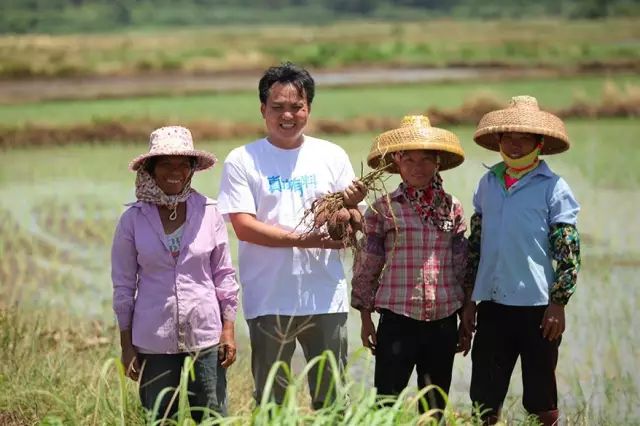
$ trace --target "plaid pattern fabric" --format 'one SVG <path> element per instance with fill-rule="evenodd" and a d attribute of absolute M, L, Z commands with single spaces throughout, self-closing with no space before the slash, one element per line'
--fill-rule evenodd
<path fill-rule="evenodd" d="M 354 308 L 369 310 L 385 308 L 395 313 L 419 320 L 437 320 L 451 315 L 462 306 L 464 298 L 464 277 L 467 259 L 467 241 L 464 235 L 466 228 L 462 206 L 459 201 L 453 198 L 451 215 L 454 225 L 452 232 L 441 231 L 429 222 L 424 222 L 400 190 L 396 189 L 388 198 L 382 197 L 375 201 L 365 214 L 365 235 L 362 248 L 357 254 L 354 266 L 351 303 Z"/>

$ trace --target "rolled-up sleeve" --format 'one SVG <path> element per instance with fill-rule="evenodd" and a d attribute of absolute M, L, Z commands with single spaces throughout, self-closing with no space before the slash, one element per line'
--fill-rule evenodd
<path fill-rule="evenodd" d="M 360 310 L 373 311 L 375 307 L 375 295 L 379 285 L 379 278 L 385 264 L 385 236 L 383 226 L 383 219 L 380 214 L 370 208 L 365 212 L 365 235 L 361 241 L 362 247 L 357 253 L 355 261 L 352 282 L 351 305 L 356 309 Z"/>
<path fill-rule="evenodd" d="M 220 307 L 222 317 L 224 321 L 235 321 L 238 307 L 238 297 L 239 287 L 236 280 L 235 274 L 235 270 L 232 265 L 227 229 L 225 223 L 221 214 L 216 209 L 215 214 L 214 228 L 216 245 L 211 254 L 211 269 L 213 276 L 213 280 L 217 297 Z"/>
<path fill-rule="evenodd" d="M 130 210 L 122 215 L 115 231 L 111 253 L 111 274 L 113 286 L 113 309 L 117 317 L 120 330 L 127 330 L 131 329 L 131 325 L 134 307 L 134 303 L 138 279 L 138 272 L 137 251 L 135 246 L 133 225 Z"/>

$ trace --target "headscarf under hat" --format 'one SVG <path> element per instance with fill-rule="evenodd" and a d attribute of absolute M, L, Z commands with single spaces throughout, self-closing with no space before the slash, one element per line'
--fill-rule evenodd
<path fill-rule="evenodd" d="M 400 189 L 424 224 L 428 222 L 432 224 L 438 229 L 444 232 L 452 232 L 454 223 L 451 217 L 453 202 L 452 197 L 444 191 L 442 178 L 437 171 L 432 178 L 430 186 L 421 190 L 403 183 L 400 184 Z"/>
<path fill-rule="evenodd" d="M 148 202 L 154 204 L 167 207 L 171 212 L 169 219 L 174 221 L 177 217 L 177 207 L 179 202 L 185 202 L 194 190 L 190 187 L 191 179 L 193 172 L 185 184 L 183 189 L 179 194 L 171 195 L 167 195 L 157 184 L 154 178 L 143 168 L 139 168 L 137 172 L 135 185 L 136 187 L 136 198 L 140 201 Z"/>
<path fill-rule="evenodd" d="M 387 164 L 394 161 L 394 156 L 401 155 L 408 150 L 422 150 L 435 151 L 437 155 L 437 169 L 428 188 L 419 189 L 412 187 L 404 183 L 400 183 L 400 189 L 415 211 L 424 223 L 430 223 L 443 232 L 451 232 L 453 228 L 453 221 L 451 215 L 453 202 L 451 196 L 444 191 L 442 178 L 439 171 L 451 169 L 461 164 L 464 160 L 464 152 L 457 136 L 451 132 L 444 129 L 432 127 L 427 116 L 418 115 L 404 117 L 399 128 L 384 132 L 375 139 L 367 159 L 369 167 L 376 168 L 382 160 Z M 389 171 L 399 173 L 398 168 L 394 165 Z"/>
<path fill-rule="evenodd" d="M 156 129 L 151 133 L 149 143 L 149 152 L 141 155 L 132 160 L 129 165 L 130 170 L 137 171 L 135 186 L 136 186 L 136 196 L 138 200 L 166 207 L 171 211 L 169 219 L 174 221 L 177 217 L 177 207 L 179 203 L 186 201 L 194 190 L 190 186 L 193 172 L 208 169 L 216 163 L 216 157 L 204 151 L 195 150 L 191 133 L 187 128 L 179 126 L 167 126 Z M 155 180 L 143 166 L 144 162 L 155 156 L 188 156 L 196 159 L 196 164 L 182 190 L 179 194 L 171 195 L 166 194 L 157 184 Z"/>

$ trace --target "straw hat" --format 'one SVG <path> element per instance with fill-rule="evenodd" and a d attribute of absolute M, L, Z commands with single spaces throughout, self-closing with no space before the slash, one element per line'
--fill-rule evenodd
<path fill-rule="evenodd" d="M 388 154 L 395 152 L 409 150 L 428 150 L 439 151 L 440 165 L 440 170 L 445 170 L 453 168 L 461 164 L 464 160 L 464 152 L 456 135 L 449 131 L 431 126 L 428 117 L 421 115 L 404 116 L 399 128 L 387 131 L 375 138 L 367 159 L 367 164 L 372 168 L 378 167 L 383 157 L 386 164 L 393 162 Z M 389 172 L 398 173 L 397 166 L 390 166 Z"/>
<path fill-rule="evenodd" d="M 191 133 L 187 128 L 179 126 L 169 126 L 156 129 L 150 134 L 149 145 L 149 152 L 138 156 L 129 163 L 130 170 L 136 171 L 141 167 L 145 160 L 151 157 L 167 155 L 189 156 L 197 158 L 197 162 L 196 171 L 205 170 L 213 166 L 217 160 L 214 155 L 206 152 L 194 149 L 193 139 Z"/>
<path fill-rule="evenodd" d="M 570 146 L 569 139 L 564 124 L 561 119 L 550 113 L 540 110 L 536 98 L 529 96 L 517 96 L 512 98 L 507 108 L 490 112 L 484 115 L 478 124 L 474 137 L 476 143 L 490 150 L 499 151 L 499 134 L 506 132 L 532 133 L 544 136 L 544 144 L 541 153 L 546 155 L 559 153 L 567 150 Z"/>

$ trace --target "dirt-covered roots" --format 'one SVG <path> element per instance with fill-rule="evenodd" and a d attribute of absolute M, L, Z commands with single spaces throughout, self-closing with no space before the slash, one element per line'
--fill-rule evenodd
<path fill-rule="evenodd" d="M 306 210 L 301 223 L 309 223 L 305 232 L 320 232 L 326 229 L 331 239 L 343 242 L 345 246 L 355 246 L 357 239 L 356 233 L 360 231 L 363 232 L 364 221 L 362 213 L 357 206 L 349 206 L 345 205 L 343 192 L 332 192 L 314 200 L 310 208 Z M 382 164 L 361 178 L 360 180 L 368 191 L 380 191 L 383 187 L 382 183 L 384 174 L 391 164 Z M 308 221 L 309 217 L 314 220 Z"/>

